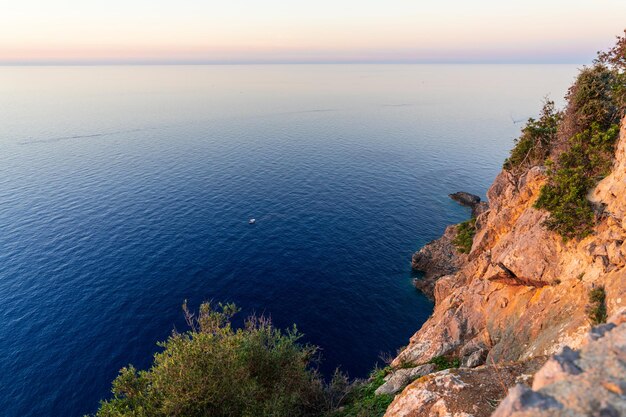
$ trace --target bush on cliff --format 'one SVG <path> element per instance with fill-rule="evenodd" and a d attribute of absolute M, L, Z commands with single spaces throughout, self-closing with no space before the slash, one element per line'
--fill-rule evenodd
<path fill-rule="evenodd" d="M 587 307 L 587 314 L 593 326 L 607 322 L 606 295 L 604 287 L 599 287 L 592 289 L 589 293 L 589 304 Z"/>
<path fill-rule="evenodd" d="M 542 188 L 535 206 L 550 211 L 550 216 L 545 224 L 548 228 L 557 232 L 565 238 L 582 238 L 591 233 L 594 222 L 593 208 L 587 198 L 587 194 L 600 178 L 606 175 L 610 170 L 614 149 L 614 145 L 619 133 L 619 125 L 613 125 L 607 129 L 602 128 L 595 122 L 591 127 L 573 136 L 569 142 L 569 149 L 559 155 L 557 166 L 549 164 L 548 176 L 549 180 Z"/>
<path fill-rule="evenodd" d="M 533 166 L 546 164 L 548 178 L 534 207 L 547 210 L 550 215 L 544 226 L 558 233 L 565 239 L 585 237 L 592 232 L 595 218 L 593 208 L 586 195 L 601 178 L 609 173 L 614 157 L 615 145 L 619 132 L 619 122 L 626 110 L 626 31 L 624 37 L 618 37 L 617 45 L 607 52 L 601 53 L 593 66 L 582 69 L 566 96 L 567 106 L 563 112 L 556 112 L 553 102 L 547 101 L 538 120 L 529 119 L 503 168 L 514 174 L 521 174 Z"/>
<path fill-rule="evenodd" d="M 184 333 L 174 333 L 166 342 L 159 344 L 165 349 L 154 356 L 154 364 L 147 371 L 138 371 L 131 366 L 122 369 L 113 383 L 113 398 L 102 403 L 97 413 L 98 417 L 113 416 L 314 416 L 322 414 L 328 400 L 324 383 L 312 366 L 318 348 L 298 343 L 301 337 L 295 327 L 286 331 L 277 330 L 268 319 L 256 317 L 249 318 L 242 329 L 233 329 L 230 318 L 238 311 L 233 304 L 213 306 L 205 302 L 196 318 L 185 309 L 192 330 Z"/>
<path fill-rule="evenodd" d="M 543 164 L 549 153 L 552 145 L 556 138 L 558 124 L 561 118 L 561 113 L 556 110 L 554 101 L 545 100 L 539 119 L 529 118 L 519 138 L 515 140 L 515 147 L 511 150 L 509 158 L 505 160 L 503 168 L 508 171 L 522 171 L 536 165 Z"/>
<path fill-rule="evenodd" d="M 594 223 L 593 208 L 587 198 L 588 191 L 604 176 L 609 173 L 614 156 L 616 140 L 619 132 L 618 122 L 622 116 L 613 94 L 619 70 L 607 67 L 600 62 L 592 67 L 583 69 L 568 93 L 568 104 L 559 133 L 560 137 L 556 148 L 553 152 L 554 158 L 548 162 L 548 181 L 542 188 L 535 207 L 548 210 L 551 214 L 545 225 L 565 238 L 583 238 L 591 233 Z"/>
<path fill-rule="evenodd" d="M 442 356 L 438 356 L 428 361 L 436 366 L 437 371 L 453 368 L 460 368 L 460 358 Z"/>
<path fill-rule="evenodd" d="M 383 369 L 375 369 L 371 374 L 369 379 L 365 381 L 356 381 L 348 392 L 345 401 L 345 405 L 335 411 L 331 412 L 330 417 L 382 417 L 385 413 L 386 409 L 393 400 L 394 396 L 386 394 L 376 395 L 375 390 L 384 383 L 384 378 L 390 371 L 389 367 Z"/>
<path fill-rule="evenodd" d="M 208 303 L 203 303 L 197 316 L 189 312 L 185 303 L 182 307 L 191 330 L 184 333 L 175 333 L 160 345 L 164 350 L 154 355 L 154 362 L 148 370 L 138 371 L 131 365 L 122 369 L 112 385 L 113 398 L 101 402 L 96 417 L 158 417 L 162 416 L 201 417 L 263 417 L 314 417 L 381 417 L 394 396 L 373 394 L 382 383 L 388 369 L 374 371 L 369 379 L 352 381 L 338 370 L 327 384 L 315 369 L 318 347 L 300 343 L 301 335 L 295 327 L 285 331 L 277 330 L 267 318 L 251 316 L 241 328 L 234 328 L 230 320 L 239 311 L 234 304 L 219 304 L 215 307 Z"/>
<path fill-rule="evenodd" d="M 470 219 L 457 225 L 456 234 L 453 243 L 458 251 L 462 253 L 468 254 L 471 250 L 473 243 L 473 239 L 476 232 L 475 218 Z"/>

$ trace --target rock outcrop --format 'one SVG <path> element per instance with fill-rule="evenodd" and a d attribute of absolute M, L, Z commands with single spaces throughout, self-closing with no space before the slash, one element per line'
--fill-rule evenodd
<path fill-rule="evenodd" d="M 466 206 L 473 208 L 480 203 L 481 199 L 479 196 L 469 193 L 461 191 L 450 194 L 449 193 L 449 197 L 460 204 Z"/>
<path fill-rule="evenodd" d="M 460 204 L 471 208 L 472 212 L 472 217 L 476 217 L 484 212 L 488 209 L 488 205 L 486 202 L 482 202 L 480 197 L 476 195 L 466 192 L 461 191 L 450 194 L 449 193 L 449 197 Z"/>
<path fill-rule="evenodd" d="M 515 178 L 506 171 L 500 173 L 488 191 L 489 208 L 476 216 L 476 232 L 469 255 L 460 255 L 452 244 L 456 231 L 454 226 L 449 227 L 443 237 L 427 245 L 413 257 L 413 267 L 425 272 L 425 281 L 416 284 L 435 299 L 435 308 L 431 317 L 411 339 L 409 345 L 392 361 L 395 368 L 425 364 L 438 356 L 457 357 L 466 368 L 489 364 L 478 369 L 488 374 L 492 366 L 528 363 L 561 351 L 566 345 L 575 351 L 585 344 L 586 335 L 591 326 L 588 316 L 590 289 L 602 287 L 606 294 L 606 308 L 609 315 L 626 306 L 626 117 L 622 121 L 612 173 L 601 181 L 589 194 L 598 214 L 598 221 L 593 234 L 581 240 L 566 241 L 542 225 L 549 214 L 533 207 L 546 178 L 545 168 L 537 166 Z M 431 397 L 432 389 L 417 389 L 427 376 L 412 383 L 396 399 L 388 411 L 387 416 L 474 415 L 486 415 L 469 408 L 445 406 L 448 411 L 415 412 L 398 405 L 414 403 L 407 398 Z M 449 378 L 463 374 L 471 370 L 449 371 Z M 536 392 L 523 393 L 539 401 Z M 437 405 L 440 400 L 435 397 L 428 400 Z"/>
<path fill-rule="evenodd" d="M 532 375 L 541 365 L 546 358 L 538 358 L 524 362 L 503 364 L 496 366 L 483 366 L 473 369 L 462 368 L 445 370 L 422 377 L 411 384 L 399 395 L 394 400 L 384 416 L 403 417 L 445 416 L 456 417 L 488 417 L 493 413 L 502 398 L 506 395 L 508 388 L 519 382 L 529 383 L 532 379 Z"/>
<path fill-rule="evenodd" d="M 427 364 L 409 368 L 402 368 L 395 371 L 385 377 L 385 383 L 376 389 L 375 393 L 376 395 L 389 394 L 394 394 L 405 388 L 409 383 L 418 378 L 429 374 L 435 371 L 436 367 L 432 364 Z"/>
<path fill-rule="evenodd" d="M 566 347 L 546 361 L 546 357 L 539 357 L 519 362 L 495 364 L 470 369 L 464 368 L 436 372 L 418 379 L 395 398 L 386 413 L 387 417 L 415 417 L 438 416 L 465 417 L 573 417 L 600 416 L 617 417 L 626 415 L 626 307 L 609 319 L 608 323 L 593 328 L 584 338 L 579 352 Z"/>
<path fill-rule="evenodd" d="M 434 287 L 438 279 L 444 276 L 455 274 L 467 262 L 468 256 L 458 251 L 453 242 L 457 234 L 458 225 L 452 225 L 447 227 L 443 235 L 439 238 L 428 243 L 412 256 L 412 269 L 424 273 L 424 277 L 414 279 L 414 285 L 426 295 L 433 300 L 434 296 Z M 479 196 L 465 192 L 457 192 L 449 195 L 449 197 L 460 204 L 472 208 L 472 218 L 488 210 L 488 203 L 482 202 Z"/>
<path fill-rule="evenodd" d="M 457 225 L 452 225 L 447 227 L 442 237 L 427 244 L 412 256 L 412 268 L 416 271 L 424 272 L 423 278 L 416 278 L 413 282 L 415 286 L 431 299 L 434 299 L 434 292 L 435 284 L 442 276 L 455 274 L 467 260 L 467 255 L 461 253 L 457 251 L 453 242 L 457 232 Z"/>
<path fill-rule="evenodd" d="M 617 417 L 626 415 L 626 309 L 612 317 L 607 324 L 594 328 L 583 341 L 581 350 L 577 352 L 567 348 L 553 357 L 535 374 L 531 389 L 524 385 L 516 385 L 495 411 L 492 417 L 571 417 L 598 416 Z"/>

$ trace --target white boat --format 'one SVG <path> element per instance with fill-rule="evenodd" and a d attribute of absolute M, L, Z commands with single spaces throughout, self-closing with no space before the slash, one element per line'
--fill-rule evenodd
<path fill-rule="evenodd" d="M 257 221 L 256 220 L 255 218 L 251 218 L 250 220 L 249 218 L 249 224 L 253 224 Z"/>

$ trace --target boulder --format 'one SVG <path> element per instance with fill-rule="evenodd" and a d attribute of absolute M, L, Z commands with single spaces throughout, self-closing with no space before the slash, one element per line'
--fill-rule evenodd
<path fill-rule="evenodd" d="M 521 386 L 513 387 L 494 413 L 492 417 L 512 417 L 535 416 L 539 417 L 596 416 L 618 417 L 626 415 L 626 322 L 626 310 L 622 310 L 611 318 L 607 324 L 596 327 L 589 334 L 579 352 L 566 348 L 560 353 L 552 357 L 535 375 L 531 389 Z"/>
<path fill-rule="evenodd" d="M 457 417 L 488 417 L 495 409 L 500 401 L 506 394 L 508 388 L 513 386 L 526 374 L 535 372 L 545 360 L 545 357 L 519 363 L 503 364 L 496 366 L 481 366 L 473 369 L 463 368 L 440 371 L 423 377 L 410 384 L 401 394 L 397 395 L 386 411 L 385 417 L 440 417 L 444 416 Z"/>
<path fill-rule="evenodd" d="M 481 200 L 479 196 L 469 193 L 460 191 L 455 193 L 449 194 L 449 197 L 460 204 L 472 208 L 479 203 Z"/>
<path fill-rule="evenodd" d="M 484 213 L 490 208 L 487 202 L 483 202 L 479 196 L 469 193 L 460 191 L 449 195 L 449 197 L 460 204 L 464 206 L 470 207 L 472 210 L 472 217 L 475 218 Z"/>
<path fill-rule="evenodd" d="M 434 372 L 436 368 L 434 364 L 426 364 L 411 368 L 404 368 L 396 370 L 385 378 L 385 383 L 378 388 L 375 392 L 376 395 L 387 394 L 394 394 L 400 391 L 415 379 Z"/>

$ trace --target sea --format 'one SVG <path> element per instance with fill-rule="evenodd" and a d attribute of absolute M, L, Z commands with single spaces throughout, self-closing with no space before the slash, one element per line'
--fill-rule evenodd
<path fill-rule="evenodd" d="M 528 117 L 536 117 L 546 96 L 560 104 L 577 71 L 577 65 L 327 65 L 0 66 L 0 414 L 4 416 L 80 416 L 96 411 L 100 400 L 110 397 L 111 383 L 121 367 L 131 364 L 146 370 L 159 346 L 172 332 L 188 330 L 180 307 L 186 299 L 193 310 L 204 301 L 236 303 L 241 309 L 237 323 L 250 314 L 269 316 L 279 328 L 296 324 L 305 342 L 320 346 L 320 371 L 329 376 L 337 367 L 355 378 L 364 377 L 387 356 L 394 354 L 432 313 L 433 303 L 412 286 L 411 254 L 442 233 L 447 225 L 469 219 L 469 210 L 450 200 L 447 194 L 462 190 L 484 196 Z"/>

